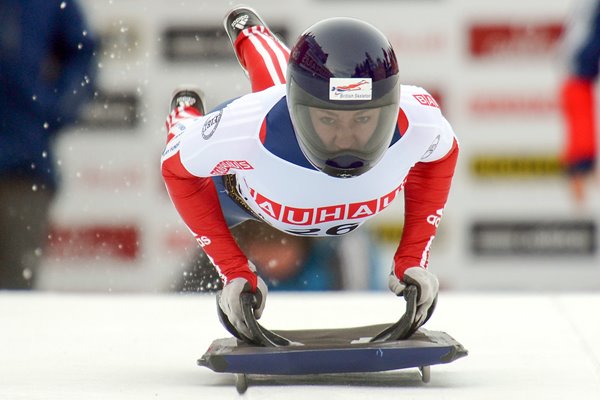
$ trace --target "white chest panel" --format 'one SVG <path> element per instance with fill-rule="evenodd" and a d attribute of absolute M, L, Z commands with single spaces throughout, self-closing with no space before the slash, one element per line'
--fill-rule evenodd
<path fill-rule="evenodd" d="M 410 168 L 419 161 L 430 161 L 441 158 L 450 149 L 454 135 L 451 129 L 437 108 L 424 106 L 410 97 L 412 90 L 426 93 L 423 89 L 403 86 L 403 100 L 401 107 L 408 119 L 408 129 L 400 139 L 391 146 L 377 165 L 362 175 L 354 178 L 335 178 L 318 171 L 300 166 L 279 157 L 264 147 L 259 137 L 260 128 L 268 112 L 285 94 L 284 85 L 240 98 L 221 110 L 209 114 L 204 117 L 181 123 L 178 129 L 183 133 L 169 144 L 179 152 L 182 162 L 188 171 L 197 176 L 236 174 L 239 193 L 250 208 L 266 222 L 278 229 L 294 234 L 311 235 L 337 235 L 347 233 L 386 208 L 399 194 Z"/>

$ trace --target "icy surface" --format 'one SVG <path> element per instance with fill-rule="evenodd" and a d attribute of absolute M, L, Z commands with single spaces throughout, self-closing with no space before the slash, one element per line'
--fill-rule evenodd
<path fill-rule="evenodd" d="M 46 293 L 0 293 L 0 399 L 78 399 L 238 399 L 233 377 L 196 366 L 196 361 L 214 339 L 228 336 L 216 319 L 214 298 L 210 295 L 66 295 Z M 254 399 L 393 399 L 545 399 L 600 399 L 600 294 L 514 294 L 442 293 L 435 315 L 427 325 L 427 329 L 446 331 L 469 349 L 469 356 L 446 365 L 432 366 L 430 384 L 422 384 L 416 369 L 366 376 L 347 375 L 318 378 L 277 378 L 273 380 L 251 379 L 246 397 Z M 394 321 L 402 311 L 400 300 L 386 294 L 344 293 L 340 294 L 271 294 L 261 323 L 273 329 L 344 327 Z"/>

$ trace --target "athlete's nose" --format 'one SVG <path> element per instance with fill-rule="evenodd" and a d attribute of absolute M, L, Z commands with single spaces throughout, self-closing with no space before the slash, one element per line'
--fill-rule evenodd
<path fill-rule="evenodd" d="M 343 132 L 338 132 L 338 133 L 335 138 L 334 144 L 340 149 L 344 150 L 349 149 L 353 147 L 355 143 L 355 139 L 354 137 L 350 132 L 346 131 L 341 131 Z"/>

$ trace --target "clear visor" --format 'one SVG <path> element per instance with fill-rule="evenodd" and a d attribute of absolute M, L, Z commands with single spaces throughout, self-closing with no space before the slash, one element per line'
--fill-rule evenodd
<path fill-rule="evenodd" d="M 320 168 L 329 167 L 337 169 L 356 169 L 369 168 L 381 158 L 391 141 L 397 121 L 398 109 L 398 104 L 389 104 L 382 107 L 347 110 L 320 108 L 296 104 L 294 118 L 298 137 L 311 162 Z"/>

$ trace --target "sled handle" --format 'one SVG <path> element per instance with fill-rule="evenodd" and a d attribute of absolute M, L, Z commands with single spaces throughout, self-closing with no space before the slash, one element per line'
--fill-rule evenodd
<path fill-rule="evenodd" d="M 259 324 L 254 315 L 254 306 L 258 303 L 255 294 L 251 293 L 242 293 L 241 298 L 242 310 L 246 324 L 249 328 L 253 336 L 250 342 L 252 344 L 267 347 L 276 347 L 287 346 L 291 344 L 291 341 L 265 328 Z"/>
<path fill-rule="evenodd" d="M 279 347 L 291 345 L 291 341 L 263 327 L 256 319 L 254 315 L 254 306 L 258 303 L 254 293 L 242 293 L 240 298 L 244 319 L 252 334 L 252 338 L 241 337 L 244 341 L 250 344 L 266 347 Z M 398 321 L 382 331 L 371 339 L 370 342 L 382 342 L 404 340 L 410 337 L 418 328 L 415 327 L 415 321 L 417 306 L 418 288 L 413 285 L 409 285 L 404 290 L 403 294 L 407 304 L 405 312 Z"/>
<path fill-rule="evenodd" d="M 404 290 L 404 297 L 407 303 L 405 313 L 398 321 L 382 331 L 371 339 L 370 342 L 384 342 L 389 341 L 404 340 L 411 336 L 418 328 L 415 328 L 415 321 L 417 306 L 417 300 L 418 292 L 417 287 L 413 285 L 409 285 Z"/>

